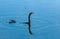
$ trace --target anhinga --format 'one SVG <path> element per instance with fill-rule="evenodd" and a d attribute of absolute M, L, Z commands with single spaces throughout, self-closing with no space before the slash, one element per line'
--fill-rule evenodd
<path fill-rule="evenodd" d="M 28 16 L 28 22 L 24 22 L 24 24 L 28 24 L 28 29 L 30 34 L 33 34 L 31 30 L 31 19 L 30 18 L 33 13 L 34 12 L 30 12 Z"/>

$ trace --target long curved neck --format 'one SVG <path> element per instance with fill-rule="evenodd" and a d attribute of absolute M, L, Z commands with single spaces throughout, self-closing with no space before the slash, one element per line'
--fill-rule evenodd
<path fill-rule="evenodd" d="M 30 12 L 28 18 L 28 23 L 29 27 L 28 27 L 30 35 L 31 33 L 32 35 L 31 27 L 31 23 L 30 16 L 31 18 L 31 14 Z"/>
<path fill-rule="evenodd" d="M 30 22 L 30 20 L 31 14 L 29 14 L 28 18 L 28 22 Z"/>

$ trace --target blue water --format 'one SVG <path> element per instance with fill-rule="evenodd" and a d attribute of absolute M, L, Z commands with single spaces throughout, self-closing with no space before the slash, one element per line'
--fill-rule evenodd
<path fill-rule="evenodd" d="M 0 39 L 60 39 L 60 1 L 58 0 L 0 0 Z M 31 18 L 31 26 L 32 24 L 31 29 L 33 33 L 33 35 L 30 35 L 28 31 L 28 25 L 24 24 L 21 24 L 21 22 L 26 22 L 28 18 L 27 18 L 29 13 L 31 12 L 32 12 L 36 13 L 32 15 Z M 10 22 L 8 21 L 12 19 L 17 21 L 17 23 L 15 24 L 11 24 L 7 23 Z"/>

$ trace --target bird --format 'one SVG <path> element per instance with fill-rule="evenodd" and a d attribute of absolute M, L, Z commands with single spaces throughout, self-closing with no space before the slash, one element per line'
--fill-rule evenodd
<path fill-rule="evenodd" d="M 34 12 L 30 12 L 28 16 L 28 22 L 23 22 L 23 23 L 28 25 L 28 29 L 30 34 L 32 35 L 33 34 L 31 30 L 31 19 L 30 19 L 32 14 L 34 14 Z"/>

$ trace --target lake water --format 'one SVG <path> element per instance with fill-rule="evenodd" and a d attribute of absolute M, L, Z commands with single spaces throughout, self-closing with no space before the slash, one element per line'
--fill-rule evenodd
<path fill-rule="evenodd" d="M 58 0 L 0 0 L 0 39 L 60 39 L 60 2 L 59 4 L 60 1 Z M 28 29 L 28 25 L 26 24 L 22 24 L 22 22 L 27 22 L 28 18 L 28 14 L 31 12 L 35 12 L 34 13 L 31 17 L 31 29 L 33 33 L 33 35 L 30 35 Z M 16 20 L 17 23 L 15 24 L 9 24 L 9 20 L 12 20 L 10 19 Z"/>

